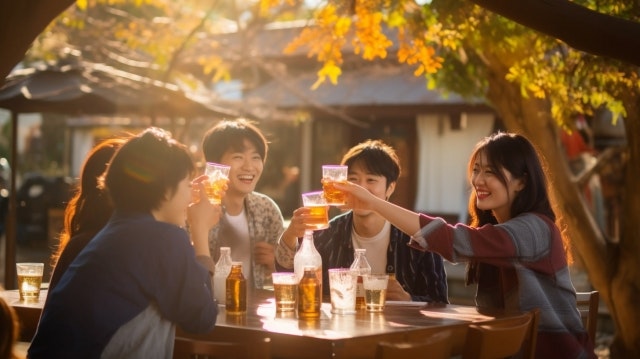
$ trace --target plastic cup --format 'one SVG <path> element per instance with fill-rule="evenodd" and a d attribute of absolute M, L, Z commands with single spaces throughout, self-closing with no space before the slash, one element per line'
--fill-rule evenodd
<path fill-rule="evenodd" d="M 342 191 L 336 189 L 334 185 L 336 182 L 341 183 L 345 183 L 347 180 L 348 170 L 348 166 L 340 165 L 323 165 L 322 168 L 323 174 L 322 181 L 324 196 L 328 205 L 344 205 L 346 200 L 346 194 Z"/>
<path fill-rule="evenodd" d="M 297 279 L 294 272 L 272 272 L 272 279 L 274 288 L 276 309 L 277 312 L 290 312 L 295 311 L 296 307 L 297 291 Z"/>
<path fill-rule="evenodd" d="M 206 163 L 205 174 L 208 178 L 205 185 L 207 196 L 210 202 L 214 204 L 220 204 L 221 202 L 224 187 L 228 181 L 228 177 L 230 169 L 230 166 L 220 164 L 216 163 L 208 162 Z"/>
<path fill-rule="evenodd" d="M 18 280 L 18 285 L 20 300 L 25 301 L 38 301 L 41 287 L 44 267 L 44 263 L 17 263 L 16 268 Z"/>
<path fill-rule="evenodd" d="M 331 307 L 332 307 L 331 312 L 337 314 L 356 314 L 356 300 L 357 276 L 348 268 L 333 268 L 328 270 L 329 276 Z"/>
<path fill-rule="evenodd" d="M 328 220 L 328 206 L 325 199 L 322 191 L 317 191 L 313 192 L 302 193 L 303 206 L 310 209 L 310 216 L 306 220 L 306 224 L 315 226 L 314 230 L 325 229 L 329 227 Z"/>
<path fill-rule="evenodd" d="M 365 292 L 365 300 L 366 310 L 370 312 L 379 312 L 383 311 L 386 300 L 386 294 L 388 283 L 389 275 L 385 274 L 371 274 L 363 276 L 363 285 Z"/>

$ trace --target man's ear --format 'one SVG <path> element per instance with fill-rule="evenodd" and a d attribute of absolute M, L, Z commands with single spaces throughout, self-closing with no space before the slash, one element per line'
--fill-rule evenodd
<path fill-rule="evenodd" d="M 390 183 L 385 192 L 385 196 L 386 200 L 388 200 L 395 190 L 395 189 L 397 182 L 396 183 L 395 181 Z"/>

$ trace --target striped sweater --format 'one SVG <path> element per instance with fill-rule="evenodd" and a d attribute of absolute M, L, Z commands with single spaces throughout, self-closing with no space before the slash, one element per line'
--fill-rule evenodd
<path fill-rule="evenodd" d="M 448 225 L 443 219 L 420 215 L 421 230 L 412 237 L 427 250 L 439 253 L 446 259 L 454 263 L 472 261 L 479 263 L 477 282 L 476 305 L 481 309 L 525 312 L 539 307 L 540 319 L 535 357 L 548 359 L 559 358 L 595 358 L 592 345 L 584 328 L 576 305 L 575 290 L 572 283 L 560 233 L 555 223 L 545 216 L 531 213 L 526 213 L 498 225 L 486 225 L 476 228 L 460 224 Z"/>

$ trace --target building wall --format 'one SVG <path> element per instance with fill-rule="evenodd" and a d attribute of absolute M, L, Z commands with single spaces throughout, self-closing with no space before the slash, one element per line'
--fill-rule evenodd
<path fill-rule="evenodd" d="M 449 114 L 423 114 L 418 116 L 416 120 L 418 136 L 418 154 L 417 189 L 414 207 L 415 211 L 441 215 L 450 215 L 460 221 L 466 222 L 466 218 L 469 189 L 466 170 L 469 156 L 478 140 L 490 134 L 494 126 L 495 115 L 488 114 L 467 114 L 466 123 L 455 129 L 452 125 Z"/>

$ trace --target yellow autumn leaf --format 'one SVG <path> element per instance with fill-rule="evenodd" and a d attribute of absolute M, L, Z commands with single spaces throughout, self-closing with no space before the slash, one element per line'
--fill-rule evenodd
<path fill-rule="evenodd" d="M 345 36 L 348 32 L 351 26 L 351 19 L 346 17 L 340 17 L 336 23 L 334 27 L 334 31 L 335 35 L 341 37 Z"/>
<path fill-rule="evenodd" d="M 323 66 L 318 72 L 318 80 L 312 85 L 312 89 L 317 89 L 328 77 L 332 84 L 337 84 L 337 79 L 341 74 L 341 70 L 339 66 L 332 62 L 326 62 Z"/>
<path fill-rule="evenodd" d="M 387 24 L 391 27 L 400 27 L 406 24 L 406 20 L 402 13 L 399 11 L 392 11 L 387 18 Z"/>

